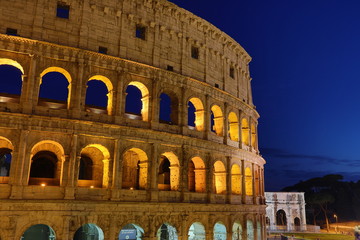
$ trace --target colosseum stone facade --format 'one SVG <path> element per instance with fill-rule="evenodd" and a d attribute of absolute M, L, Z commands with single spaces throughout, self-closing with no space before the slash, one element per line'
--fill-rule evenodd
<path fill-rule="evenodd" d="M 259 116 L 252 101 L 249 68 L 250 57 L 243 48 L 230 37 L 206 21 L 165 0 L 36 0 L 0 0 L 0 222 L 0 240 L 27 239 L 48 239 L 193 240 L 236 240 L 240 239 L 259 240 L 265 239 L 264 159 L 259 155 L 257 143 L 257 121 Z M 105 99 L 105 105 L 89 102 L 87 95 L 91 90 L 97 94 L 96 98 Z M 131 103 L 137 103 L 140 108 L 131 108 Z M 62 94 L 63 98 L 56 97 L 53 93 Z M 106 92 L 100 92 L 101 85 Z"/>

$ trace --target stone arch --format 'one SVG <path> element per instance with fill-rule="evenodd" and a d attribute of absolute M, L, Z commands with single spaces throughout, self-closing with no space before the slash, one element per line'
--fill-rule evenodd
<path fill-rule="evenodd" d="M 242 143 L 248 146 L 250 145 L 249 127 L 249 124 L 247 119 L 246 118 L 242 118 L 241 123 L 241 130 L 242 138 L 241 136 L 242 142 Z"/>
<path fill-rule="evenodd" d="M 255 192 L 255 196 L 259 196 L 260 194 L 260 180 L 259 171 L 257 168 L 254 173 L 255 177 L 254 175 Z"/>
<path fill-rule="evenodd" d="M 218 105 L 212 105 L 211 110 L 211 130 L 217 134 L 215 135 L 222 136 L 223 136 L 223 130 L 224 120 L 223 113 L 221 109 Z"/>
<path fill-rule="evenodd" d="M 88 223 L 83 225 L 75 232 L 73 240 L 88 240 L 91 235 L 92 238 L 90 239 L 100 240 L 104 240 L 104 234 L 101 228 L 95 224 L 91 223 Z"/>
<path fill-rule="evenodd" d="M 0 184 L 4 183 L 4 184 L 8 183 L 9 179 L 11 166 L 12 162 L 12 153 L 14 149 L 14 147 L 10 140 L 4 137 L 1 137 L 0 135 Z"/>
<path fill-rule="evenodd" d="M 237 115 L 233 112 L 230 112 L 228 116 L 228 122 L 229 136 L 232 141 L 239 141 L 239 123 Z"/>
<path fill-rule="evenodd" d="M 190 126 L 194 126 L 197 131 L 203 131 L 204 129 L 204 107 L 202 102 L 199 98 L 193 97 L 188 100 L 188 125 Z M 194 119 L 194 121 L 193 123 L 189 122 L 192 121 L 189 119 Z M 194 114 L 194 118 L 192 118 L 191 114 Z M 194 108 L 193 111 L 191 111 L 189 110 L 193 108 Z M 190 105 L 192 104 L 193 106 Z"/>
<path fill-rule="evenodd" d="M 242 240 L 242 226 L 240 222 L 239 221 L 235 221 L 232 227 L 232 240 Z"/>
<path fill-rule="evenodd" d="M 54 67 L 49 67 L 44 70 L 40 75 L 40 80 L 39 84 L 40 84 L 38 99 L 38 105 L 46 106 L 50 108 L 59 109 L 64 108 L 69 108 L 71 95 L 71 87 L 72 79 L 70 73 L 64 69 L 60 67 L 56 67 L 52 66 Z M 67 85 L 65 90 L 65 86 L 59 85 L 61 86 L 52 86 L 51 88 L 45 85 L 44 84 L 44 78 L 47 74 L 51 74 L 52 73 L 59 73 L 54 77 L 60 79 L 59 83 L 60 82 L 62 77 L 64 77 L 67 81 Z M 63 91 L 67 91 L 65 99 L 54 99 L 51 95 L 56 92 L 61 92 L 65 95 L 62 91 Z M 64 100 L 66 103 L 65 107 L 61 104 Z M 46 79 L 46 82 L 51 80 Z M 50 84 L 53 85 L 54 83 Z"/>
<path fill-rule="evenodd" d="M 237 164 L 233 164 L 231 170 L 231 190 L 232 194 L 235 194 L 240 195 L 241 193 L 241 188 L 242 184 L 241 179 L 241 169 L 239 165 Z"/>
<path fill-rule="evenodd" d="M 254 228 L 253 221 L 249 219 L 247 219 L 246 222 L 247 238 L 247 240 L 254 240 Z"/>
<path fill-rule="evenodd" d="M 204 162 L 200 157 L 196 156 L 190 159 L 188 170 L 188 185 L 189 191 L 194 192 L 205 192 L 206 188 L 206 170 Z"/>
<path fill-rule="evenodd" d="M 287 224 L 287 218 L 286 213 L 283 209 L 279 209 L 276 213 L 276 225 L 279 226 L 285 226 L 286 228 Z"/>
<path fill-rule="evenodd" d="M 28 183 L 30 185 L 60 185 L 61 180 L 62 176 L 62 168 L 65 157 L 64 150 L 61 144 L 55 141 L 51 140 L 44 140 L 37 143 L 32 147 L 31 152 L 30 158 L 31 162 L 29 178 Z"/>
<path fill-rule="evenodd" d="M 54 240 L 56 239 L 56 235 L 54 230 L 49 226 L 44 224 L 37 224 L 31 226 L 25 230 L 21 238 L 19 239 L 28 240 L 34 239 L 43 240 Z"/>
<path fill-rule="evenodd" d="M 167 190 L 176 191 L 179 189 L 180 173 L 180 169 L 178 157 L 172 152 L 166 152 L 162 154 L 161 155 L 159 164 L 158 175 L 158 189 L 161 190 Z"/>
<path fill-rule="evenodd" d="M 258 219 L 256 225 L 257 240 L 262 240 L 262 238 L 261 233 L 262 235 L 261 227 L 261 223 Z"/>
<path fill-rule="evenodd" d="M 226 240 L 227 233 L 225 225 L 221 222 L 217 222 L 216 224 L 215 222 L 213 233 L 214 240 Z"/>
<path fill-rule="evenodd" d="M 118 240 L 141 240 L 144 234 L 144 229 L 139 226 L 139 225 L 132 223 L 128 224 L 126 224 L 120 231 L 118 236 Z"/>
<path fill-rule="evenodd" d="M 129 114 L 136 114 L 134 115 L 140 114 L 142 118 L 143 121 L 149 121 L 149 112 L 150 98 L 149 91 L 145 84 L 141 82 L 135 81 L 130 81 L 125 89 L 126 93 L 129 86 L 133 86 L 139 90 L 141 94 L 141 98 L 139 99 L 138 100 L 136 96 L 133 96 L 127 93 L 126 95 L 125 108 L 125 112 Z M 136 112 L 130 111 L 126 111 L 127 108 L 131 108 L 128 101 L 132 98 L 136 98 L 132 100 L 138 101 L 141 102 L 141 108 L 140 112 L 134 111 Z"/>
<path fill-rule="evenodd" d="M 250 168 L 248 167 L 246 167 L 245 170 L 245 192 L 247 196 L 252 196 L 253 194 L 253 181 L 252 172 Z"/>
<path fill-rule="evenodd" d="M 130 148 L 124 152 L 123 156 L 122 175 L 122 188 L 127 189 L 146 189 L 148 180 L 148 158 L 146 153 L 142 150 L 138 148 Z"/>
<path fill-rule="evenodd" d="M 220 194 L 226 193 L 226 169 L 224 163 L 221 161 L 216 161 L 214 164 L 214 181 L 215 193 Z"/>
<path fill-rule="evenodd" d="M 294 220 L 294 225 L 296 226 L 300 226 L 301 225 L 301 221 L 299 217 L 295 217 Z"/>
<path fill-rule="evenodd" d="M 256 128 L 254 123 L 252 123 L 251 126 L 251 146 L 256 149 L 257 149 L 257 137 Z"/>
<path fill-rule="evenodd" d="M 178 235 L 176 229 L 176 228 L 171 225 L 167 223 L 165 223 L 161 225 L 157 231 L 156 238 L 157 236 L 157 240 L 176 240 L 178 239 Z"/>
<path fill-rule="evenodd" d="M 167 90 L 165 90 L 160 93 L 159 98 L 160 101 L 159 106 L 159 122 L 165 123 L 169 124 L 174 125 L 178 124 L 178 115 L 179 101 L 177 95 L 173 91 Z"/>
<path fill-rule="evenodd" d="M 21 95 L 23 80 L 24 70 L 20 63 L 11 59 L 4 58 L 0 58 L 0 75 L 2 80 L 0 82 L 0 92 L 2 96 L 2 98 L 0 98 L 0 102 L 19 102 L 19 96 Z"/>
<path fill-rule="evenodd" d="M 113 85 L 110 79 L 104 76 L 100 75 L 94 75 L 88 79 L 87 84 L 86 94 L 85 103 L 86 104 L 89 99 L 88 97 L 93 97 L 92 96 L 90 96 L 91 90 L 89 84 L 92 81 L 99 81 L 103 83 L 106 87 L 107 91 L 106 96 L 103 96 L 104 100 L 106 97 L 106 106 L 101 106 L 98 104 L 93 103 L 92 105 L 96 108 L 99 108 L 106 107 L 107 114 L 110 115 L 112 114 L 113 108 Z M 92 110 L 96 113 L 101 113 L 101 111 Z M 91 111 L 91 108 L 88 107 L 87 110 Z"/>
<path fill-rule="evenodd" d="M 206 238 L 205 227 L 199 222 L 193 222 L 189 228 L 188 233 L 188 240 L 205 240 Z"/>
<path fill-rule="evenodd" d="M 78 164 L 79 173 L 78 178 L 78 187 L 102 187 L 106 188 L 109 184 L 109 178 L 110 170 L 109 168 L 110 154 L 107 148 L 100 144 L 89 144 L 82 149 L 80 153 L 80 158 Z M 91 176 L 90 179 L 85 179 L 80 176 L 85 176 L 82 174 L 88 174 L 86 175 Z"/>

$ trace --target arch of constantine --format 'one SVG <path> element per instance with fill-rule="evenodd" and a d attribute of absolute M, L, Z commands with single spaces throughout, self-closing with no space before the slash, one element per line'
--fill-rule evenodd
<path fill-rule="evenodd" d="M 124 0 L 110 1 L 74 0 L 20 0 L 0 1 L 0 172 L 0 239 L 52 239 L 187 240 L 236 240 L 240 239 L 259 240 L 265 239 L 264 159 L 259 154 L 257 142 L 257 121 L 259 116 L 252 101 L 249 67 L 250 57 L 243 48 L 230 37 L 206 21 L 165 0 Z"/>

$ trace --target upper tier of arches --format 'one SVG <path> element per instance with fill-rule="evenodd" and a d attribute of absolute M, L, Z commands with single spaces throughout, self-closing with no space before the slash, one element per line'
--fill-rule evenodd
<path fill-rule="evenodd" d="M 202 84 L 194 80 L 193 87 L 188 86 L 164 79 L 160 81 L 125 73 L 120 74 L 110 69 L 83 66 L 79 69 L 75 64 L 70 66 L 62 62 L 44 58 L 36 65 L 34 59 L 29 63 L 23 58 L 16 59 L 4 58 L 0 56 L 0 74 L 3 86 L 0 86 L 0 102 L 6 110 L 18 103 L 25 109 L 39 115 L 50 114 L 57 116 L 69 115 L 66 110 L 87 120 L 95 119 L 99 121 L 125 123 L 129 125 L 147 127 L 209 140 L 258 153 L 257 138 L 257 113 L 251 109 L 239 99 L 229 98 L 227 94 L 209 86 L 204 88 Z M 203 90 L 210 89 L 209 94 L 204 95 Z M 24 71 L 31 72 L 27 76 Z M 165 76 L 169 78 L 176 76 Z"/>

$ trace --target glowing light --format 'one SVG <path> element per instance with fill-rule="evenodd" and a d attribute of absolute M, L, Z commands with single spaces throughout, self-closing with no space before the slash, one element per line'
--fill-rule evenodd
<path fill-rule="evenodd" d="M 41 186 L 44 187 L 47 185 L 44 183 L 42 183 Z"/>
<path fill-rule="evenodd" d="M 132 187 L 130 187 L 130 190 L 134 190 L 134 188 Z"/>
<path fill-rule="evenodd" d="M 90 188 L 94 188 L 94 186 L 90 186 Z"/>

